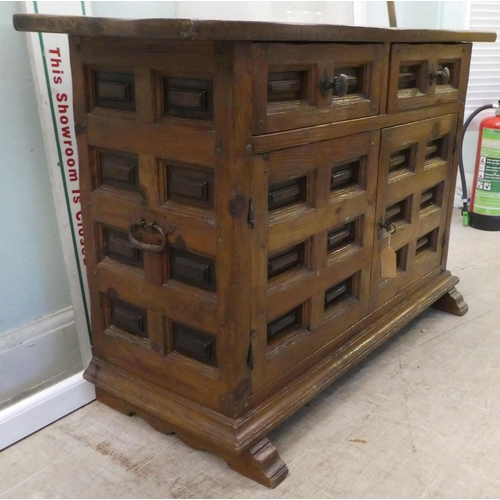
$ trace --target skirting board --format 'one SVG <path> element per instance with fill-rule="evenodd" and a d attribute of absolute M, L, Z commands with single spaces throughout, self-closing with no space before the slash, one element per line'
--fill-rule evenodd
<path fill-rule="evenodd" d="M 71 306 L 58 311 L 9 331 L 0 334 L 0 365 L 2 369 L 2 376 L 0 380 L 0 411 L 5 408 L 41 390 L 69 377 L 83 369 L 82 356 L 77 333 L 73 309 Z"/>
<path fill-rule="evenodd" d="M 5 409 L 0 412 L 0 450 L 9 446 L 70 413 L 95 399 L 95 389 L 93 385 L 85 381 L 82 376 L 83 372 L 80 372 Z"/>

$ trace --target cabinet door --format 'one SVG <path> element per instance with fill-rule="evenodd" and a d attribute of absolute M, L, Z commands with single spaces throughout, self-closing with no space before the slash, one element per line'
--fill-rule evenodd
<path fill-rule="evenodd" d="M 434 105 L 465 101 L 471 44 L 393 44 L 391 50 L 389 78 L 388 105 L 388 113 L 392 113 Z"/>
<path fill-rule="evenodd" d="M 379 131 L 370 132 L 278 151 L 253 157 L 255 225 L 256 236 L 260 242 L 253 256 L 252 370 L 252 389 L 254 394 L 268 384 L 282 385 L 286 379 L 304 369 L 307 357 L 321 349 L 332 349 L 346 339 L 346 330 L 365 316 L 368 310 L 370 274 L 374 226 L 376 177 L 378 155 Z"/>
<path fill-rule="evenodd" d="M 383 225 L 396 231 L 390 237 L 390 245 L 397 253 L 397 274 L 395 278 L 381 278 L 380 263 L 380 248 L 387 229 L 379 228 L 375 246 L 378 257 L 374 261 L 372 276 L 372 307 L 376 308 L 403 291 L 410 285 L 440 266 L 443 249 L 445 224 L 448 212 L 451 208 L 448 204 L 450 188 L 454 183 L 452 177 L 457 115 L 453 114 L 414 123 L 389 128 L 382 130 L 377 203 L 377 220 L 379 227 Z"/>
<path fill-rule="evenodd" d="M 254 115 L 253 134 L 261 134 L 376 115 L 379 111 L 380 88 L 386 86 L 382 83 L 384 50 L 383 44 L 288 44 L 270 43 L 254 45 L 253 96 Z"/>

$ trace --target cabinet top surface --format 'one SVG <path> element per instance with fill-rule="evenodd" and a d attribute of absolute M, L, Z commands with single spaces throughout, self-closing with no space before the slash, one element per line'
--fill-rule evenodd
<path fill-rule="evenodd" d="M 226 21 L 183 19 L 148 19 L 130 20 L 92 17 L 31 14 L 16 14 L 13 18 L 15 30 L 57 33 L 84 36 L 103 37 L 138 38 L 173 40 L 233 40 L 260 41 L 361 42 L 391 42 L 414 43 L 445 42 L 493 42 L 496 38 L 496 33 L 482 32 L 362 27 L 318 24 L 278 23 L 242 21 Z"/>

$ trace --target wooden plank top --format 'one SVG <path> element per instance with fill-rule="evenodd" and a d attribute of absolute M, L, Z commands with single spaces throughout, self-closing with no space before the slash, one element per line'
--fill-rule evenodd
<path fill-rule="evenodd" d="M 198 20 L 190 19 L 147 19 L 131 20 L 77 16 L 64 16 L 33 14 L 15 14 L 13 18 L 15 30 L 26 31 L 57 33 L 65 33 L 71 35 L 98 37 L 142 38 L 172 40 L 226 40 L 330 42 L 400 42 L 404 43 L 455 42 L 494 42 L 497 34 L 488 32 L 454 31 L 418 29 L 360 27 L 336 25 L 234 21 Z"/>

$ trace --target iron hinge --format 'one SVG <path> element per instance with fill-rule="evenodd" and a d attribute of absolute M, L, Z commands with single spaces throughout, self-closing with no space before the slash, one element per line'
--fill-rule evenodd
<path fill-rule="evenodd" d="M 251 371 L 252 369 L 253 371 L 254 363 L 253 354 L 252 345 L 251 341 L 250 341 L 247 359 L 247 365 Z"/>
<path fill-rule="evenodd" d="M 255 223 L 255 213 L 253 200 L 254 199 L 250 198 L 249 203 L 248 215 L 247 220 L 249 225 L 251 229 L 254 229 Z"/>

